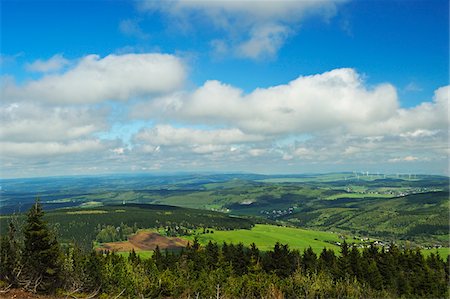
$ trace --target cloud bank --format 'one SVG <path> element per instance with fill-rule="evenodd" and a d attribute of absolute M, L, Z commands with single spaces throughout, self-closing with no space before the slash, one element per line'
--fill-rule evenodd
<path fill-rule="evenodd" d="M 423 165 L 440 173 L 447 173 L 450 85 L 438 88 L 431 99 L 411 108 L 401 107 L 396 87 L 388 83 L 369 85 L 364 81 L 364 75 L 351 68 L 334 69 L 324 73 L 302 76 L 284 84 L 256 89 L 247 93 L 238 87 L 212 80 L 190 90 L 185 88 L 186 66 L 176 55 L 140 54 L 111 55 L 101 58 L 96 55 L 85 56 L 60 68 L 41 68 L 43 75 L 20 84 L 5 79 L 2 84 L 0 111 L 0 148 L 3 176 L 26 176 L 65 173 L 120 172 L 157 170 L 171 171 L 188 170 L 202 170 L 274 172 L 304 172 L 312 169 L 357 170 L 361 167 L 379 171 L 393 168 L 419 172 Z"/>

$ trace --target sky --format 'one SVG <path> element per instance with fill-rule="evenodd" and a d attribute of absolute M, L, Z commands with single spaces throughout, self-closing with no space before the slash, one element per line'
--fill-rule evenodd
<path fill-rule="evenodd" d="M 177 0 L 169 1 L 1 0 L 0 89 L 0 178 L 127 173 L 215 172 L 298 173 L 349 171 L 365 171 L 381 173 L 430 174 L 449 175 L 449 2 L 445 0 L 347 0 L 211 1 Z"/>

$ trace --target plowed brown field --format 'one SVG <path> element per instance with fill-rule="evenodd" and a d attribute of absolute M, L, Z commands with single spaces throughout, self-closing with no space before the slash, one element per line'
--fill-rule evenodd
<path fill-rule="evenodd" d="M 154 250 L 158 245 L 160 249 L 177 249 L 187 246 L 188 241 L 179 238 L 173 237 L 166 237 L 154 232 L 138 232 L 138 233 L 129 237 L 128 241 L 118 242 L 103 243 L 97 250 L 122 251 L 130 251 L 133 249 L 136 251 L 150 250 Z"/>

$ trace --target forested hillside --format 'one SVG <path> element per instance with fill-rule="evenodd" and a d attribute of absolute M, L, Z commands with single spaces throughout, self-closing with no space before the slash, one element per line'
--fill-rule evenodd
<path fill-rule="evenodd" d="M 45 219 L 53 229 L 62 242 L 67 243 L 74 241 L 80 246 L 88 248 L 92 248 L 92 242 L 96 240 L 100 232 L 111 227 L 116 236 L 114 239 L 108 241 L 126 240 L 127 236 L 139 229 L 152 228 L 162 228 L 173 231 L 179 235 L 186 235 L 189 230 L 206 227 L 215 229 L 228 230 L 242 228 L 250 228 L 255 224 L 254 220 L 238 217 L 231 217 L 226 214 L 217 212 L 161 205 L 137 204 L 127 204 L 123 205 L 117 205 L 87 208 L 62 209 L 50 211 L 45 215 Z M 11 219 L 19 225 L 25 221 L 25 214 L 6 217 L 5 215 L 0 220 L 0 230 L 2 234 L 7 233 L 8 223 Z M 123 228 L 127 229 L 126 233 Z"/>

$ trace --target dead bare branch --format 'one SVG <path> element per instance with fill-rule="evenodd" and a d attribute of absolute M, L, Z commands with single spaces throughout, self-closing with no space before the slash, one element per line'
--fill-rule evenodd
<path fill-rule="evenodd" d="M 84 299 L 91 299 L 97 296 L 101 288 L 101 286 L 99 286 L 96 291 L 95 291 L 91 294 Z"/>
<path fill-rule="evenodd" d="M 5 288 L 1 290 L 0 289 L 0 293 L 5 293 L 9 292 L 10 288 L 11 290 L 12 284 L 9 285 Z"/>
<path fill-rule="evenodd" d="M 118 299 L 125 291 L 127 289 L 123 289 L 114 299 Z"/>

